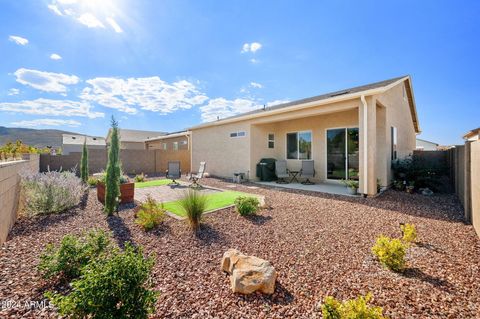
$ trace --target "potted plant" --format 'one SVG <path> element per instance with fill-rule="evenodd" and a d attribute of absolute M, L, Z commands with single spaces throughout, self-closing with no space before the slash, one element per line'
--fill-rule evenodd
<path fill-rule="evenodd" d="M 355 180 L 342 180 L 343 184 L 345 184 L 347 188 L 349 194 L 352 195 L 356 195 L 359 186 L 359 182 Z"/>
<path fill-rule="evenodd" d="M 414 192 L 415 183 L 414 181 L 410 181 L 408 184 L 408 186 L 406 186 L 406 189 L 407 193 L 413 194 Z"/>
<path fill-rule="evenodd" d="M 134 202 L 134 188 L 135 182 L 130 182 L 128 177 L 122 174 L 120 177 L 120 204 L 130 203 Z M 97 197 L 100 202 L 104 205 L 105 199 L 105 173 L 97 180 Z"/>
<path fill-rule="evenodd" d="M 404 182 L 401 180 L 394 180 L 393 183 L 395 189 L 400 191 L 404 189 Z"/>

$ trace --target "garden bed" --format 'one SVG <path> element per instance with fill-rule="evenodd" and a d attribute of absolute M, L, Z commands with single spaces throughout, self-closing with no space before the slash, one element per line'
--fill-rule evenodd
<path fill-rule="evenodd" d="M 159 229 L 148 232 L 143 231 L 134 221 L 135 209 L 122 206 L 118 216 L 105 217 L 102 205 L 97 201 L 95 189 L 90 189 L 88 200 L 65 214 L 46 216 L 29 219 L 21 218 L 14 227 L 7 242 L 0 248 L 0 300 L 19 302 L 41 300 L 48 283 L 41 279 L 36 269 L 41 251 L 48 242 L 58 243 L 65 234 L 77 234 L 93 228 L 100 228 L 111 232 L 118 245 L 128 241 L 144 247 L 146 254 L 155 254 L 156 261 L 152 279 L 156 290 L 160 291 L 154 317 L 163 318 L 189 318 L 195 316 L 203 318 L 321 318 L 319 306 L 325 295 L 331 295 L 340 299 L 352 298 L 370 291 L 374 297 L 372 303 L 383 307 L 388 318 L 478 318 L 480 299 L 480 242 L 472 227 L 463 223 L 461 206 L 454 195 L 435 195 L 431 197 L 388 191 L 376 198 L 359 198 L 266 188 L 251 188 L 247 185 L 235 185 L 234 190 L 265 196 L 267 208 L 260 211 L 257 216 L 242 218 L 231 207 L 205 217 L 203 225 L 195 237 L 185 223 L 168 218 Z M 228 278 L 219 270 L 221 257 L 228 248 L 236 248 L 243 252 L 271 261 L 279 274 L 275 292 L 272 296 L 255 294 L 248 296 L 235 295 L 230 291 Z M 399 222 L 415 223 L 420 244 L 413 245 L 407 256 L 407 270 L 400 274 L 383 269 L 371 255 L 370 249 L 378 235 L 399 236 Z M 0 312 L 0 317 L 35 318 L 58 317 L 54 309 L 4 308 Z M 222 189 L 232 185 L 215 179 L 206 179 L 201 183 Z"/>

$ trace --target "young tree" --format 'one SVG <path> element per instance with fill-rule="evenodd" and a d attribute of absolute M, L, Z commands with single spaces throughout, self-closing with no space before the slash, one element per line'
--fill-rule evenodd
<path fill-rule="evenodd" d="M 105 205 L 104 209 L 107 214 L 111 215 L 117 210 L 119 201 L 120 193 L 120 179 L 121 171 L 119 155 L 119 147 L 118 124 L 112 115 L 111 124 L 111 137 L 110 148 L 108 154 L 108 161 L 106 170 L 105 183 Z"/>
<path fill-rule="evenodd" d="M 80 174 L 81 180 L 85 183 L 87 183 L 88 178 L 89 174 L 88 161 L 88 152 L 86 142 L 87 137 L 85 136 L 84 144 L 83 145 L 81 161 L 80 166 Z"/>

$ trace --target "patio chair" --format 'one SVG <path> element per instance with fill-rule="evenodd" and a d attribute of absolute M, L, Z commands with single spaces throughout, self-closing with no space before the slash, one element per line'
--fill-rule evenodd
<path fill-rule="evenodd" d="M 288 184 L 288 182 L 289 181 L 285 180 L 289 178 L 289 173 L 287 167 L 287 161 L 283 160 L 277 160 L 275 163 L 275 173 L 278 179 L 277 179 L 276 183 L 283 184 Z"/>
<path fill-rule="evenodd" d="M 300 171 L 300 177 L 306 178 L 306 180 L 302 182 L 302 184 L 307 185 L 311 185 L 316 184 L 308 179 L 311 178 L 313 178 L 315 175 L 314 162 L 313 160 L 303 160 L 302 163 L 302 167 Z"/>
<path fill-rule="evenodd" d="M 172 183 L 170 184 L 176 184 L 176 185 L 180 184 L 175 180 L 178 179 L 181 177 L 180 161 L 169 161 L 168 164 L 168 168 L 166 171 L 166 176 L 167 178 L 172 180 Z"/>
<path fill-rule="evenodd" d="M 188 179 L 192 181 L 192 184 L 189 186 L 194 188 L 201 187 L 198 183 L 199 180 L 202 179 L 205 172 L 206 162 L 200 162 L 200 166 L 198 172 L 195 174 L 191 173 Z"/>

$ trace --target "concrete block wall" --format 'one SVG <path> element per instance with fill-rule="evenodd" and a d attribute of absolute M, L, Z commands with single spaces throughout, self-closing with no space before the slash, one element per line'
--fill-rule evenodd
<path fill-rule="evenodd" d="M 11 228 L 15 222 L 18 216 L 17 213 L 18 205 L 20 194 L 20 177 L 19 173 L 24 171 L 37 172 L 39 171 L 39 155 L 35 154 L 25 154 L 20 161 L 0 163 L 0 244 L 5 241 Z"/>

